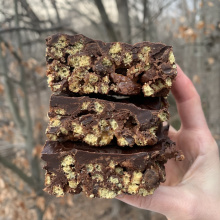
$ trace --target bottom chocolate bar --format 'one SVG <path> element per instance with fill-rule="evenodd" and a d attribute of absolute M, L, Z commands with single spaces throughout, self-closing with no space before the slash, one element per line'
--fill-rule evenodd
<path fill-rule="evenodd" d="M 89 198 L 113 198 L 122 193 L 133 194 L 137 194 L 145 196 L 153 193 L 160 183 L 165 181 L 165 169 L 164 165 L 168 159 L 174 158 L 177 160 L 182 160 L 183 156 L 180 152 L 176 150 L 173 142 L 167 139 L 153 146 L 128 148 L 112 147 L 107 146 L 100 148 L 92 147 L 84 143 L 68 142 L 63 142 L 47 141 L 42 154 L 42 159 L 48 163 L 44 168 L 46 169 L 45 184 L 45 191 L 58 197 L 64 196 L 65 193 L 77 194 L 83 191 Z"/>

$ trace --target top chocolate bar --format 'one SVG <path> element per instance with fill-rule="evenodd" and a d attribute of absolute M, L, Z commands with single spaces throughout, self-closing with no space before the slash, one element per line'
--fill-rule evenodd
<path fill-rule="evenodd" d="M 72 36 L 64 34 L 55 34 L 46 39 L 47 48 L 46 53 L 48 82 L 53 92 L 65 92 L 71 94 L 81 94 L 79 95 L 92 94 L 127 95 L 162 96 L 166 96 L 169 92 L 173 81 L 177 74 L 174 55 L 171 46 L 167 46 L 161 43 L 157 43 L 143 42 L 132 45 L 118 42 L 107 43 L 97 40 L 93 40 L 80 34 Z"/>

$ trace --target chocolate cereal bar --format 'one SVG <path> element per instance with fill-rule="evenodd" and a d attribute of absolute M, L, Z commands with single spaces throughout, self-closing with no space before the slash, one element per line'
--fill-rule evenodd
<path fill-rule="evenodd" d="M 171 46 L 167 46 L 161 43 L 157 43 L 143 42 L 132 45 L 118 42 L 110 43 L 105 43 L 101 41 L 88 38 L 80 34 L 71 36 L 64 34 L 55 34 L 46 39 L 47 50 L 46 51 L 47 69 L 48 83 L 53 92 L 66 92 L 72 94 L 100 94 L 133 95 L 156 96 L 166 96 L 170 89 L 177 73 L 174 57 Z"/>
<path fill-rule="evenodd" d="M 166 99 L 156 98 L 136 100 L 130 99 L 119 100 L 111 98 L 112 101 L 108 101 L 103 99 L 91 98 L 86 96 L 76 97 L 58 96 L 52 95 L 50 103 L 50 110 L 48 114 L 50 119 L 50 122 L 46 132 L 48 140 L 55 141 L 65 141 L 69 140 L 74 141 L 81 141 L 93 146 L 102 146 L 110 144 L 115 139 L 119 147 L 120 146 L 128 146 L 132 147 L 135 144 L 139 146 L 153 145 L 158 142 L 158 133 L 160 133 L 161 125 L 163 121 L 167 121 L 169 116 L 167 108 L 168 105 Z"/>
<path fill-rule="evenodd" d="M 83 191 L 89 198 L 113 198 L 122 193 L 133 194 L 145 196 L 153 193 L 160 183 L 166 180 L 165 168 L 164 165 L 168 159 L 174 158 L 177 160 L 183 160 L 183 155 L 175 149 L 175 144 L 166 137 L 155 145 L 145 148 L 141 147 L 131 148 L 127 147 L 123 148 L 116 146 L 105 146 L 101 148 L 93 147 L 81 142 L 59 142 L 47 141 L 42 154 L 42 159 L 47 163 L 45 167 L 46 171 L 45 182 L 45 191 L 52 195 L 56 195 L 58 197 L 62 197 L 66 193 L 77 194 Z"/>

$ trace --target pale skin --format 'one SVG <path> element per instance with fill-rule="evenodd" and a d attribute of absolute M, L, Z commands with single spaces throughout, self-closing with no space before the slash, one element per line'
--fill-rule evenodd
<path fill-rule="evenodd" d="M 126 195 L 124 194 L 117 197 L 119 200 L 139 208 L 154 211 L 163 214 L 170 220 L 220 220 L 220 164 L 218 147 L 207 125 L 201 105 L 200 98 L 196 90 L 191 81 L 178 66 L 177 68 L 178 74 L 172 88 L 172 93 L 175 98 L 181 122 L 181 127 L 177 132 L 174 128 L 170 127 L 169 132 L 169 137 L 176 142 L 178 148 L 181 149 L 185 157 L 184 161 L 169 160 L 166 165 L 166 182 L 157 189 L 154 194 L 146 197 Z"/>

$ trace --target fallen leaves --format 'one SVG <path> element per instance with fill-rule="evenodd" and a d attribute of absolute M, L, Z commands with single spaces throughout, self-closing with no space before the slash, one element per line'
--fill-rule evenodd
<path fill-rule="evenodd" d="M 205 26 L 205 22 L 201 20 L 201 21 L 198 22 L 196 26 L 197 29 L 200 30 L 204 28 Z"/>
<path fill-rule="evenodd" d="M 3 179 L 1 177 L 0 179 L 0 186 L 1 190 L 3 188 L 5 188 L 5 183 Z"/>
<path fill-rule="evenodd" d="M 24 65 L 27 69 L 32 70 L 37 64 L 38 63 L 36 59 L 32 58 L 29 58 L 25 63 L 24 61 Z"/>
<path fill-rule="evenodd" d="M 45 208 L 45 198 L 41 196 L 40 196 L 36 198 L 36 203 L 37 207 L 38 207 L 43 211 Z"/>
<path fill-rule="evenodd" d="M 14 138 L 14 125 L 7 122 L 5 123 L 7 124 L 2 125 L 0 128 L 0 139 L 4 140 L 10 143 L 12 143 Z"/>
<path fill-rule="evenodd" d="M 41 156 L 41 152 L 43 148 L 43 146 L 41 145 L 37 145 L 33 148 L 32 152 L 32 156 L 35 157 L 35 156 L 39 158 L 39 160 Z"/>
<path fill-rule="evenodd" d="M 51 220 L 53 220 L 56 213 L 55 205 L 54 204 L 50 204 L 50 205 L 46 210 L 44 215 L 44 219 Z"/>
<path fill-rule="evenodd" d="M 180 23 L 184 23 L 186 20 L 187 19 L 183 16 L 182 15 L 179 19 L 180 21 Z"/>
<path fill-rule="evenodd" d="M 213 65 L 215 61 L 216 60 L 212 57 L 209 57 L 207 60 L 207 61 L 209 65 Z"/>
<path fill-rule="evenodd" d="M 207 3 L 209 7 L 213 7 L 214 5 L 214 3 L 210 1 L 207 2 Z"/>
<path fill-rule="evenodd" d="M 193 77 L 192 81 L 194 82 L 192 83 L 198 83 L 196 84 L 200 83 L 201 80 L 200 79 L 199 75 L 195 74 Z"/>
<path fill-rule="evenodd" d="M 195 41 L 197 37 L 197 33 L 191 28 L 186 26 L 180 26 L 179 29 L 179 33 L 181 37 L 182 38 L 186 40 L 188 42 L 193 42 Z"/>
<path fill-rule="evenodd" d="M 0 84 L 0 94 L 1 96 L 4 92 L 4 85 L 2 84 Z"/>

